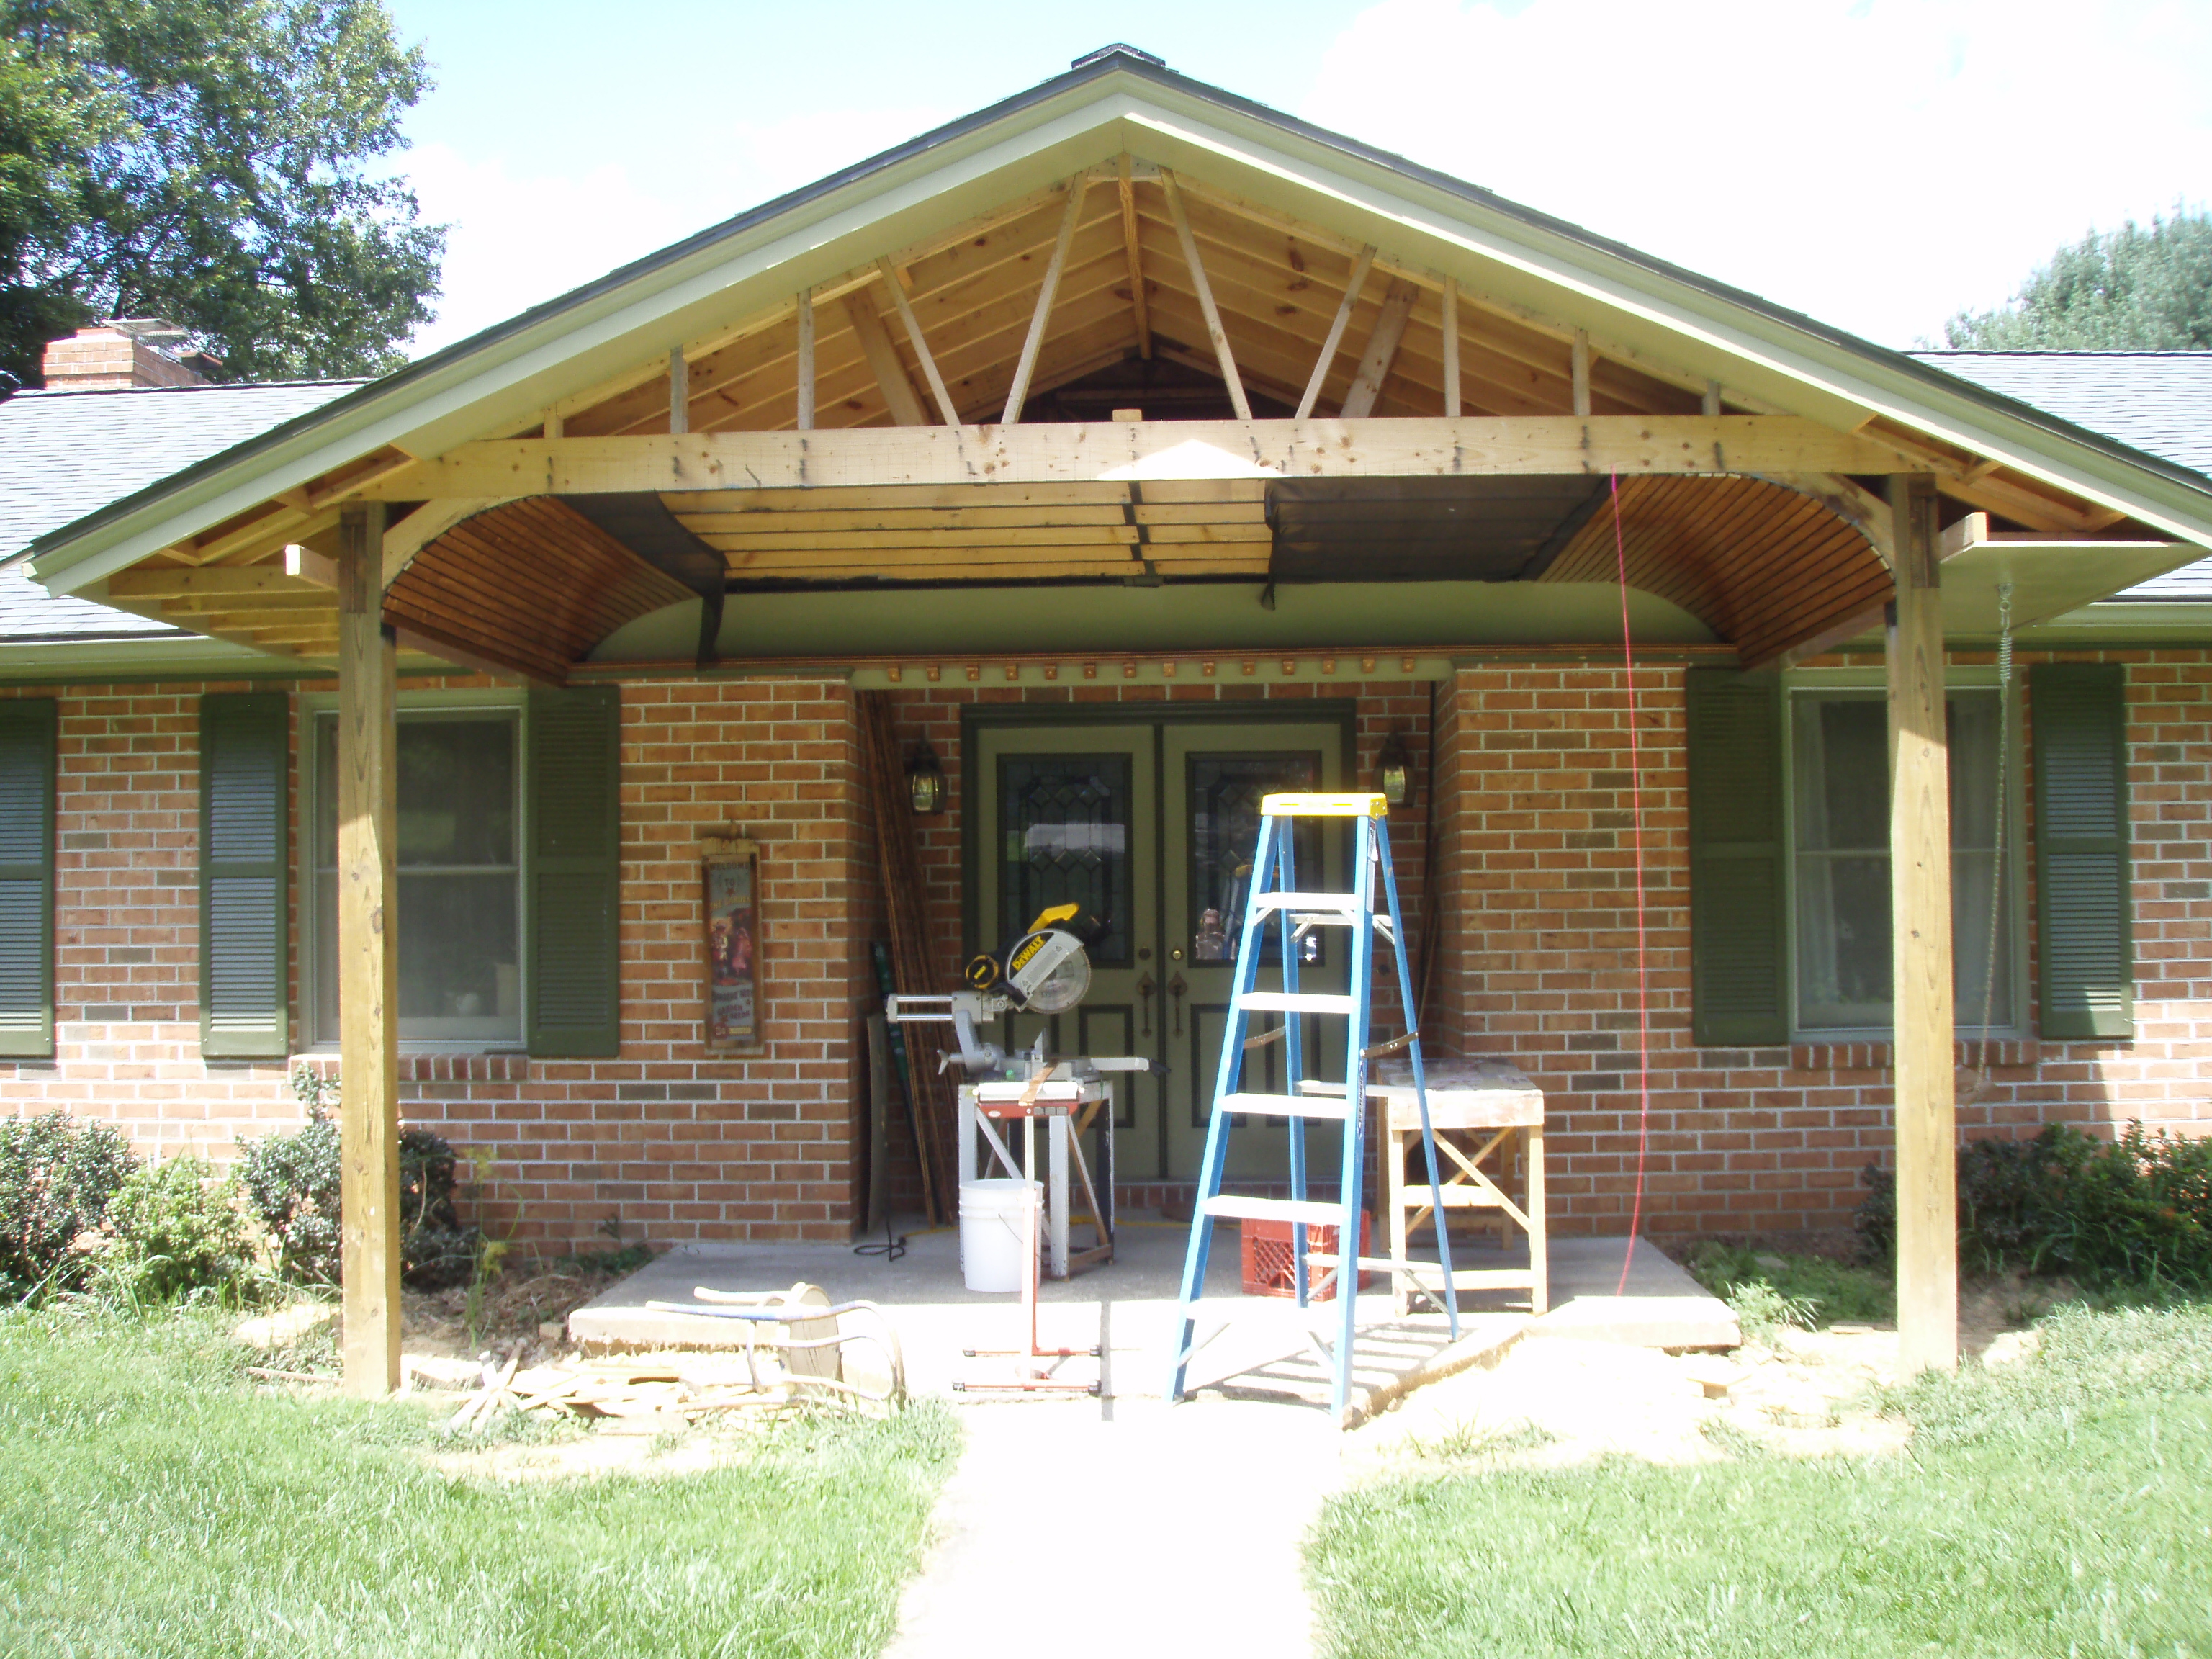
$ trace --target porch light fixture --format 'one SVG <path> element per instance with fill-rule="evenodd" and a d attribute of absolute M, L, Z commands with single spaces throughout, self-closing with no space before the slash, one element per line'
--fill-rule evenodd
<path fill-rule="evenodd" d="M 940 811 L 943 806 L 945 782 L 945 775 L 931 745 L 925 740 L 920 745 L 906 769 L 912 809 L 916 815 L 930 815 Z"/>
<path fill-rule="evenodd" d="M 1392 810 L 1407 805 L 1411 795 L 1411 762 L 1401 735 L 1395 731 L 1387 737 L 1378 760 L 1378 778 L 1381 792 Z"/>

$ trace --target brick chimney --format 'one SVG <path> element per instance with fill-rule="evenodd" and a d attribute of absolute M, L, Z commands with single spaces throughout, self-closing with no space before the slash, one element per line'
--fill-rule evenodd
<path fill-rule="evenodd" d="M 185 349 L 186 332 L 175 325 L 157 319 L 106 319 L 47 344 L 42 370 L 46 390 L 65 392 L 180 386 L 207 384 L 204 370 L 221 362 L 207 354 Z"/>

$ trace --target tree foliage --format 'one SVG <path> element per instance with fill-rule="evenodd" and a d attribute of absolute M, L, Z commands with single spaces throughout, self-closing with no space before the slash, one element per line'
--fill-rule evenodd
<path fill-rule="evenodd" d="M 2178 208 L 2171 218 L 2154 217 L 2147 229 L 2130 221 L 2116 232 L 2091 235 L 2057 252 L 2047 264 L 2037 270 L 2011 302 L 1991 312 L 1957 313 L 1945 325 L 1946 344 L 1954 349 L 1996 350 L 2070 349 L 2212 350 L 2212 214 Z"/>
<path fill-rule="evenodd" d="M 386 372 L 403 360 L 399 346 L 432 314 L 445 228 L 420 223 L 415 194 L 385 161 L 404 146 L 398 123 L 430 85 L 422 47 L 402 49 L 381 0 L 0 0 L 0 368 L 35 385 L 44 342 L 99 316 L 161 316 L 185 326 L 197 345 L 222 358 L 223 378 L 262 379 Z"/>

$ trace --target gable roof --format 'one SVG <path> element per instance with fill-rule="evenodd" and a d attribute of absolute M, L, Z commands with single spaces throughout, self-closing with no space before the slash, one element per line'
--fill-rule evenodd
<path fill-rule="evenodd" d="M 1915 352 L 1916 359 L 2150 453 L 2212 475 L 2212 352 L 2085 351 L 1952 351 Z M 2119 601 L 2212 601 L 2212 559 L 2168 574 L 2113 596 Z"/>
<path fill-rule="evenodd" d="M 0 640 L 13 642 L 154 637 L 179 633 L 166 624 L 70 596 L 49 596 L 9 562 L 34 539 L 287 421 L 316 410 L 365 381 L 336 381 L 64 392 L 24 391 L 0 402 Z"/>

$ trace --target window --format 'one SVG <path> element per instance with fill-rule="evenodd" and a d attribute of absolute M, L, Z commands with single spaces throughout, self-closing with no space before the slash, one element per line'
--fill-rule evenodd
<path fill-rule="evenodd" d="M 1878 1031 L 1891 1025 L 1892 940 L 1887 707 L 1881 690 L 1820 689 L 1793 691 L 1789 721 L 1791 912 L 1796 1027 L 1802 1032 Z M 1960 1031 L 2014 1028 L 2018 1023 L 2014 890 L 2021 817 L 2012 793 L 2021 771 L 2015 760 L 2005 766 L 2005 857 L 2000 869 L 1996 846 L 2000 746 L 2005 743 L 2005 713 L 1995 690 L 1962 689 L 1948 693 L 1955 1019 Z M 1992 975 L 1991 919 L 1996 929 Z"/>
<path fill-rule="evenodd" d="M 523 1041 L 520 717 L 513 705 L 401 710 L 398 735 L 397 862 L 398 870 L 399 1030 L 403 1042 L 465 1046 L 520 1046 Z M 337 791 L 336 714 L 324 711 L 315 717 L 315 921 L 313 957 L 314 1036 L 324 1044 L 337 1040 Z"/>

